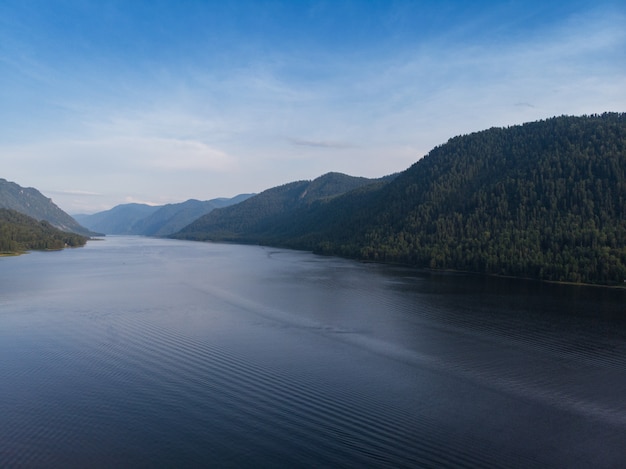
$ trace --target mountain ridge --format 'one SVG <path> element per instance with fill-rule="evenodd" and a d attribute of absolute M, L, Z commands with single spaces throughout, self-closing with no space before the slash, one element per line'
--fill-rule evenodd
<path fill-rule="evenodd" d="M 258 234 L 262 233 L 274 225 L 282 223 L 284 219 L 302 208 L 322 200 L 329 200 L 342 194 L 361 187 L 379 182 L 386 178 L 372 179 L 351 176 L 335 172 L 330 172 L 312 180 L 300 180 L 274 187 L 266 190 L 236 205 L 210 212 L 184 228 L 173 236 L 188 239 L 257 242 Z M 207 229 L 213 230 L 209 234 L 205 234 Z M 394 176 L 387 176 L 388 180 Z"/>
<path fill-rule="evenodd" d="M 89 228 L 109 234 L 124 235 L 166 236 L 175 233 L 195 220 L 215 209 L 239 203 L 253 194 L 241 194 L 230 198 L 218 198 L 205 201 L 194 199 L 189 199 L 183 202 L 156 206 L 134 203 L 118 205 L 108 210 L 89 215 L 74 215 L 79 221 Z"/>
<path fill-rule="evenodd" d="M 60 230 L 66 232 L 71 232 L 86 236 L 97 235 L 81 225 L 76 220 L 65 212 L 52 202 L 52 199 L 46 197 L 37 189 L 30 187 L 23 187 L 14 182 L 7 181 L 6 179 L 0 178 L 0 208 L 10 209 L 26 215 L 39 221 L 45 220 Z"/>
<path fill-rule="evenodd" d="M 418 267 L 533 278 L 543 280 L 622 285 L 626 279 L 626 113 L 605 113 L 591 116 L 562 116 L 515 126 L 489 129 L 451 138 L 385 184 L 360 188 L 327 200 L 321 199 L 290 212 L 288 218 L 273 214 L 269 223 L 258 223 L 252 228 L 234 219 L 228 222 L 235 232 L 225 232 L 216 213 L 206 226 L 191 225 L 176 235 L 187 239 L 210 240 L 228 240 L 281 246 L 365 260 L 395 263 Z"/>

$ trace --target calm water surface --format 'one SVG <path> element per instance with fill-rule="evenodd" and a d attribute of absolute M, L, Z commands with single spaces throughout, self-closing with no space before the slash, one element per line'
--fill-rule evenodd
<path fill-rule="evenodd" d="M 77 249 L 0 259 L 0 467 L 576 467 L 626 467 L 626 291 L 452 275 L 436 275 L 264 247 L 198 243 L 130 237 L 111 237 Z"/>

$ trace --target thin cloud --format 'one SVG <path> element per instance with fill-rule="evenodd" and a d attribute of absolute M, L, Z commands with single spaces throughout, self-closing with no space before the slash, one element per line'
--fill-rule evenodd
<path fill-rule="evenodd" d="M 132 203 L 136 204 L 140 204 L 152 206 L 157 206 L 162 205 L 162 203 L 149 200 L 141 199 L 131 196 L 127 196 L 123 199 L 126 204 L 130 204 Z"/>
<path fill-rule="evenodd" d="M 291 138 L 287 140 L 293 145 L 298 146 L 313 147 L 317 148 L 338 149 L 354 148 L 355 145 L 347 143 L 335 141 L 317 140 L 311 140 L 295 138 Z"/>
<path fill-rule="evenodd" d="M 156 47 L 141 61 L 112 45 L 97 63 L 99 48 L 89 55 L 65 47 L 63 56 L 51 55 L 49 49 L 38 47 L 50 31 L 38 29 L 26 16 L 21 19 L 37 35 L 1 27 L 0 36 L 8 46 L 0 50 L 2 97 L 7 102 L 0 112 L 0 152 L 6 177 L 32 187 L 56 189 L 59 196 L 73 205 L 82 194 L 62 194 L 66 188 L 86 189 L 102 199 L 84 193 L 84 199 L 94 205 L 101 200 L 120 202 L 129 194 L 138 200 L 209 198 L 261 190 L 294 180 L 312 178 L 331 170 L 372 177 L 403 170 L 448 138 L 494 126 L 507 126 L 563 114 L 579 114 L 626 109 L 625 65 L 626 35 L 624 9 L 614 6 L 563 7 L 564 15 L 534 22 L 541 11 L 523 7 L 528 16 L 513 15 L 510 6 L 467 10 L 467 16 L 449 21 L 440 6 L 425 10 L 402 2 L 408 10 L 390 10 L 387 28 L 376 40 L 361 41 L 348 30 L 340 31 L 357 42 L 332 45 L 322 37 L 314 41 L 295 38 L 251 44 L 247 31 L 233 29 L 228 52 L 204 49 L 209 39 L 198 29 L 197 41 L 187 42 L 183 33 L 173 48 L 161 48 L 155 31 L 136 31 Z M 419 29 L 415 24 L 439 18 L 438 27 Z M 332 10 L 325 10 L 320 18 L 339 18 Z M 364 18 L 376 23 L 379 19 L 364 9 Z M 310 29 L 312 39 L 322 30 Z M 60 36 L 61 44 L 73 36 Z M 89 40 L 90 30 L 81 32 Z"/>
<path fill-rule="evenodd" d="M 16 160 L 37 162 L 53 168 L 57 166 L 70 167 L 76 164 L 75 172 L 80 171 L 88 161 L 89 167 L 84 170 L 92 173 L 97 170 L 96 176 L 102 172 L 115 173 L 137 170 L 163 170 L 174 171 L 178 170 L 227 171 L 237 166 L 236 159 L 227 153 L 202 142 L 193 140 L 166 138 L 129 137 L 87 140 L 66 140 L 50 142 L 41 142 L 34 144 L 20 146 L 16 145 L 6 152 L 6 157 Z"/>
<path fill-rule="evenodd" d="M 95 192 L 80 190 L 49 190 L 48 193 L 58 195 L 74 195 L 92 197 L 101 197 L 103 194 Z"/>
<path fill-rule="evenodd" d="M 125 138 L 110 144 L 129 154 L 133 158 L 140 162 L 143 167 L 147 169 L 151 168 L 160 170 L 175 171 L 185 171 L 192 170 L 221 172 L 231 170 L 237 165 L 236 159 L 227 153 L 202 142 L 194 140 L 167 138 L 139 138 L 129 139 Z"/>

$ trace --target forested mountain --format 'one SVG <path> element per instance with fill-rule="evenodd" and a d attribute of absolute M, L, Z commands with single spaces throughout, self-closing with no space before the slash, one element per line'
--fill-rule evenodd
<path fill-rule="evenodd" d="M 86 242 L 88 238 L 75 233 L 63 232 L 54 227 L 48 221 L 38 221 L 31 217 L 10 209 L 0 208 L 0 254 L 14 253 L 18 253 L 30 250 L 53 249 L 61 249 L 65 247 L 70 247 L 83 246 Z"/>
<path fill-rule="evenodd" d="M 53 203 L 51 199 L 47 198 L 36 189 L 32 188 L 24 188 L 13 182 L 0 178 L 0 208 L 4 208 L 14 210 L 40 221 L 45 220 L 57 228 L 63 231 L 67 231 L 87 236 L 95 234 L 82 226 L 73 218 Z"/>
<path fill-rule="evenodd" d="M 236 204 L 252 196 L 254 194 L 242 194 L 231 198 L 219 198 L 206 201 L 200 201 L 191 199 L 181 203 L 153 206 L 135 203 L 118 205 L 109 210 L 90 215 L 75 215 L 76 219 L 92 230 L 99 231 L 107 234 L 159 236 L 165 236 L 176 232 L 200 217 L 210 212 L 214 209 Z"/>
<path fill-rule="evenodd" d="M 376 183 L 378 180 L 350 176 L 338 173 L 329 173 L 311 181 L 297 181 L 269 189 L 234 206 L 214 211 L 200 218 L 173 236 L 184 239 L 207 240 L 220 240 L 252 242 L 257 242 L 265 237 L 267 232 L 273 229 L 290 223 L 291 218 L 300 210 L 318 201 L 327 200 L 360 187 Z"/>
<path fill-rule="evenodd" d="M 547 280 L 612 284 L 623 284 L 626 279 L 626 113 L 607 113 L 600 115 L 573 117 L 566 116 L 505 128 L 495 128 L 450 139 L 387 184 L 368 190 L 352 191 L 342 196 L 301 207 L 287 219 L 274 216 L 263 230 L 251 230 L 243 220 L 237 226 L 234 219 L 229 224 L 239 229 L 229 238 L 284 246 L 369 260 L 399 263 L 415 266 L 534 278 Z M 194 239 L 224 239 L 221 224 L 187 227 L 182 233 Z"/>

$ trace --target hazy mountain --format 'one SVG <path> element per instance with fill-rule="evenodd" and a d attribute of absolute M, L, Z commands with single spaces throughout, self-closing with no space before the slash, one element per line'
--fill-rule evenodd
<path fill-rule="evenodd" d="M 300 209 L 304 208 L 317 201 L 327 200 L 360 187 L 377 183 L 381 180 L 350 176 L 339 173 L 328 173 L 312 181 L 297 181 L 269 189 L 237 205 L 214 211 L 200 218 L 176 234 L 176 237 L 201 240 L 235 240 L 257 242 L 275 227 L 289 224 L 294 213 Z"/>
<path fill-rule="evenodd" d="M 31 188 L 25 188 L 15 183 L 0 178 L 0 208 L 10 209 L 26 215 L 38 221 L 45 220 L 61 231 L 71 232 L 87 236 L 94 235 L 89 230 L 82 226 L 73 218 L 58 207 L 51 200 L 40 193 L 37 189 Z"/>
<path fill-rule="evenodd" d="M 89 215 L 75 215 L 76 219 L 85 226 L 92 230 L 101 232 L 107 234 L 133 234 L 132 228 L 136 223 L 157 211 L 161 206 L 152 206 L 145 204 L 130 203 L 116 206 L 108 210 Z"/>
<path fill-rule="evenodd" d="M 252 194 L 242 194 L 230 199 L 226 198 L 220 198 L 206 201 L 202 201 L 191 199 L 181 203 L 164 205 L 150 215 L 135 223 L 132 229 L 133 233 L 138 234 L 152 236 L 166 236 L 175 233 L 199 218 L 215 209 L 233 205 L 249 198 Z"/>
<path fill-rule="evenodd" d="M 252 224 L 234 216 L 234 211 L 219 210 L 184 229 L 179 235 L 192 239 L 234 239 L 278 245 L 369 260 L 399 263 L 420 267 L 457 270 L 561 281 L 623 284 L 626 279 L 626 114 L 609 113 L 601 115 L 574 117 L 565 116 L 506 128 L 495 128 L 450 139 L 387 184 L 366 187 L 329 200 L 320 200 L 292 211 L 287 219 L 270 212 Z"/>
<path fill-rule="evenodd" d="M 76 219 L 89 228 L 109 234 L 126 234 L 156 236 L 164 236 L 174 233 L 203 215 L 208 213 L 214 209 L 235 204 L 247 199 L 254 194 L 243 194 L 230 198 L 218 198 L 206 201 L 200 201 L 191 199 L 181 203 L 153 206 L 142 204 L 124 204 L 116 206 L 109 210 L 90 215 L 75 215 Z"/>
<path fill-rule="evenodd" d="M 48 221 L 39 221 L 22 213 L 10 209 L 0 208 L 0 254 L 15 253 L 23 252 L 28 250 L 45 249 L 61 249 L 65 247 L 70 247 L 81 246 L 85 244 L 88 238 L 75 233 L 63 232 L 54 227 Z"/>

